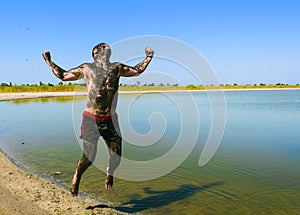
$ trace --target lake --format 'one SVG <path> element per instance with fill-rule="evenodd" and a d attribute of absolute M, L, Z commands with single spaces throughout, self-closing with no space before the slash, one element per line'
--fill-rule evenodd
<path fill-rule="evenodd" d="M 148 214 L 298 214 L 300 209 L 300 90 L 251 90 L 247 91 L 225 91 L 226 110 L 217 102 L 213 103 L 206 92 L 193 92 L 140 94 L 120 95 L 118 106 L 119 121 L 123 138 L 123 161 L 117 172 L 113 190 L 105 191 L 104 184 L 108 152 L 103 140 L 99 140 L 97 158 L 94 165 L 90 167 L 82 177 L 80 191 L 102 200 L 122 212 Z M 0 103 L 1 116 L 0 131 L 0 147 L 19 164 L 39 174 L 47 176 L 63 184 L 68 186 L 75 170 L 77 160 L 82 155 L 80 135 L 81 116 L 85 103 L 85 97 L 61 98 L 19 100 Z M 214 106 L 218 113 L 224 111 L 226 122 L 218 128 L 222 136 L 216 152 L 204 166 L 199 166 L 200 156 L 211 133 L 212 125 L 221 119 L 211 110 Z M 53 175 L 58 171 L 61 175 Z"/>

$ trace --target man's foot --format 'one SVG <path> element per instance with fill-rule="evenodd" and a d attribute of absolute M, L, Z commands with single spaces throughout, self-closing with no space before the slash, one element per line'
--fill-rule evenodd
<path fill-rule="evenodd" d="M 107 190 L 112 188 L 113 184 L 113 176 L 109 175 L 108 174 L 105 182 L 105 189 Z"/>
<path fill-rule="evenodd" d="M 80 179 L 78 180 L 76 176 L 74 176 L 71 182 L 70 189 L 70 193 L 71 191 L 72 196 L 76 196 L 78 195 L 79 185 Z"/>

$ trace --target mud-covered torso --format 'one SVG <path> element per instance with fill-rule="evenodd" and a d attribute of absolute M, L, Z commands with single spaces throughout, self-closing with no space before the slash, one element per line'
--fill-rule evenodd
<path fill-rule="evenodd" d="M 87 69 L 84 75 L 84 78 L 87 85 L 88 91 L 88 97 L 86 106 L 86 110 L 93 114 L 100 116 L 106 116 L 114 114 L 116 107 L 118 94 L 119 78 L 119 74 L 118 63 L 108 64 L 107 66 L 103 66 L 96 62 L 87 65 Z"/>

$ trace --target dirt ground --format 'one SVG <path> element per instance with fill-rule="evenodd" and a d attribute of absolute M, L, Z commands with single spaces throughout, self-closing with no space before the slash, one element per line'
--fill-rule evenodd
<path fill-rule="evenodd" d="M 77 215 L 86 214 L 123 214 L 109 207 L 103 206 L 101 202 L 89 198 L 84 196 L 74 197 L 71 195 L 69 191 L 53 182 L 47 180 L 37 175 L 25 171 L 17 166 L 7 157 L 0 150 L 0 215 L 10 215 L 12 214 L 17 215 L 22 214 L 26 215 L 30 214 L 32 215 L 39 214 L 37 215 L 46 214 L 79 214 Z"/>

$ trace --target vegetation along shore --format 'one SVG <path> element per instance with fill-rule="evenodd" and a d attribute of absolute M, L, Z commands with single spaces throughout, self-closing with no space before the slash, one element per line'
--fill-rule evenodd
<path fill-rule="evenodd" d="M 300 89 L 300 84 L 283 84 L 285 83 L 267 84 L 262 83 L 256 84 L 248 84 L 244 85 L 234 84 L 220 84 L 219 86 L 209 85 L 211 86 L 196 85 L 190 84 L 185 86 L 181 86 L 177 84 L 172 85 L 166 84 L 157 84 L 152 83 L 150 84 L 146 84 L 142 85 L 138 84 L 127 85 L 125 84 L 121 84 L 119 90 L 122 91 L 148 91 L 181 90 L 179 91 L 186 90 L 199 90 L 222 89 L 226 90 L 253 89 Z M 79 84 L 65 83 L 61 82 L 55 85 L 50 83 L 46 84 L 41 82 L 38 84 L 23 84 L 19 85 L 10 83 L 1 83 L 0 88 L 0 93 L 10 93 L 33 92 L 75 92 L 73 91 L 80 92 L 86 92 L 86 86 L 83 84 Z"/>

